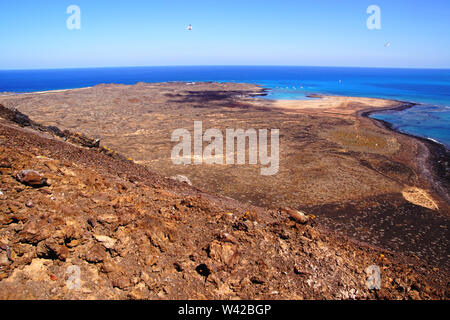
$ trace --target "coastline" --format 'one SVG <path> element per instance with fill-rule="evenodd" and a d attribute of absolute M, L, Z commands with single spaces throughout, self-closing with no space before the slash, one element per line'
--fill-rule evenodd
<path fill-rule="evenodd" d="M 429 137 L 425 137 L 408 133 L 394 128 L 394 125 L 387 121 L 373 118 L 370 118 L 371 114 L 380 113 L 392 111 L 403 111 L 412 108 L 412 107 L 421 105 L 423 104 L 413 102 L 409 102 L 396 100 L 391 100 L 404 104 L 398 107 L 375 109 L 370 109 L 359 111 L 361 116 L 375 120 L 381 122 L 386 127 L 391 130 L 405 135 L 436 144 L 442 147 L 448 151 L 450 150 L 446 145 L 436 140 Z"/>
<path fill-rule="evenodd" d="M 89 87 L 72 88 L 68 89 L 44 90 L 45 91 L 22 92 L 5 92 L 0 94 L 0 96 L 5 96 L 24 95 L 40 94 L 59 93 L 73 91 L 83 90 L 92 88 L 92 86 L 87 86 Z"/>
<path fill-rule="evenodd" d="M 375 113 L 379 113 L 391 111 L 402 111 L 422 104 L 419 103 L 392 99 L 333 95 L 329 95 L 314 93 L 306 94 L 306 98 L 311 98 L 311 102 L 316 98 L 318 101 L 326 99 L 370 99 L 395 103 L 395 105 L 387 106 L 368 107 L 360 110 L 353 110 L 356 118 L 362 118 L 367 119 L 376 126 L 393 134 L 400 135 L 417 144 L 419 150 L 416 156 L 417 166 L 422 177 L 430 184 L 432 191 L 445 201 L 444 205 L 445 209 L 438 211 L 448 212 L 450 201 L 450 193 L 446 190 L 450 190 L 450 165 L 450 149 L 440 142 L 435 140 L 404 132 L 394 128 L 394 125 L 386 121 L 369 117 Z M 286 105 L 286 110 L 296 109 L 294 100 L 273 100 L 274 102 Z M 306 100 L 297 100 L 303 102 Z M 327 112 L 327 109 L 321 111 Z M 334 109 L 332 106 L 329 110 Z M 304 111 L 309 108 L 301 110 Z"/>
<path fill-rule="evenodd" d="M 368 119 L 377 126 L 392 133 L 401 135 L 407 138 L 422 144 L 426 150 L 422 150 L 422 154 L 417 155 L 419 164 L 418 167 L 422 175 L 431 185 L 434 192 L 435 192 L 447 202 L 447 208 L 450 203 L 450 193 L 446 190 L 450 190 L 450 149 L 444 144 L 436 140 L 404 132 L 394 128 L 394 125 L 386 121 L 370 117 L 372 114 L 393 111 L 403 111 L 422 104 L 414 102 L 391 99 L 373 98 L 373 99 L 389 101 L 398 104 L 397 106 L 379 107 L 367 108 L 355 111 L 355 116 Z M 343 99 L 346 98 L 353 98 L 372 99 L 371 97 L 357 97 L 334 95 L 327 95 L 315 93 L 311 93 L 304 95 L 308 98 L 315 99 L 333 98 L 334 97 Z M 278 102 L 283 102 L 283 100 L 274 100 Z"/>
<path fill-rule="evenodd" d="M 450 150 L 443 144 L 437 141 L 431 139 L 418 136 L 401 131 L 394 128 L 393 124 L 383 120 L 371 118 L 370 115 L 375 113 L 379 113 L 385 111 L 403 111 L 420 104 L 417 103 L 408 102 L 393 100 L 403 104 L 397 107 L 372 109 L 371 108 L 358 111 L 356 115 L 370 120 L 377 126 L 396 134 L 402 135 L 423 144 L 427 148 L 428 154 L 424 155 L 426 157 L 418 167 L 421 169 L 421 173 L 432 186 L 435 192 L 436 192 L 450 204 L 450 194 L 445 190 L 450 190 L 450 177 L 447 175 L 450 170 Z"/>

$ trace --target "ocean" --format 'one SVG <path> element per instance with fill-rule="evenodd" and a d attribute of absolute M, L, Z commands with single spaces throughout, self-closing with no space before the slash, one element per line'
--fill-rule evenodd
<path fill-rule="evenodd" d="M 350 96 L 385 98 L 417 103 L 418 105 L 406 110 L 372 114 L 371 117 L 389 122 L 396 130 L 437 141 L 450 149 L 450 69 L 396 69 L 374 68 L 254 66 L 187 66 L 185 67 L 134 67 L 36 70 L 0 70 L 0 92 L 14 92 L 18 93 L 77 88 L 91 86 L 102 83 L 113 83 L 134 84 L 138 82 L 197 81 L 242 82 L 259 84 L 270 89 L 266 99 L 306 99 L 307 94 L 315 93 Z"/>

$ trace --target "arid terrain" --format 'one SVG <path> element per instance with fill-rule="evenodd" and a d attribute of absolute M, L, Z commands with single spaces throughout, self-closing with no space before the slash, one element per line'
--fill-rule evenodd
<path fill-rule="evenodd" d="M 322 97 L 304 101 L 272 101 L 255 97 L 265 91 L 256 86 L 228 83 L 141 83 L 133 86 L 105 85 L 62 92 L 0 96 L 0 104 L 6 106 L 0 128 L 1 211 L 0 232 L 0 298 L 245 298 L 289 299 L 316 298 L 448 298 L 449 251 L 448 247 L 449 187 L 448 154 L 430 143 L 388 130 L 383 124 L 364 117 L 371 110 L 405 106 L 401 102 L 366 98 Z M 174 165 L 171 160 L 171 133 L 178 128 L 193 129 L 193 121 L 203 121 L 203 129 L 250 128 L 280 129 L 280 170 L 276 176 L 261 176 L 258 165 Z M 382 270 L 383 290 L 369 291 L 365 285 L 365 267 L 378 264 Z M 82 289 L 73 291 L 66 288 L 66 268 L 78 264 L 82 270 Z M 36 170 L 50 182 L 34 188 L 22 183 L 20 173 L 24 170 Z M 306 211 L 309 222 L 297 222 L 279 207 Z M 185 175 L 194 186 L 164 178 Z M 31 121 L 19 113 L 7 113 L 14 108 L 29 116 Z"/>

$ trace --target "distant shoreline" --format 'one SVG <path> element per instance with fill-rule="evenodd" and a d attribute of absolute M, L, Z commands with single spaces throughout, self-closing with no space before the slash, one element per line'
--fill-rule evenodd
<path fill-rule="evenodd" d="M 9 92 L 1 93 L 0 96 L 4 96 L 21 95 L 41 94 L 56 93 L 58 93 L 72 91 L 84 90 L 87 89 L 92 88 L 92 86 L 87 86 L 89 87 L 72 88 L 68 89 L 64 89 L 46 90 L 42 91 L 24 92 Z"/>
<path fill-rule="evenodd" d="M 372 114 L 393 111 L 402 111 L 420 105 L 425 105 L 422 103 L 409 101 L 405 101 L 386 98 L 363 97 L 353 96 L 349 96 L 333 94 L 334 95 L 318 93 L 306 93 L 304 97 L 313 99 L 316 98 L 320 98 L 326 96 L 330 97 L 334 96 L 344 98 L 360 98 L 377 99 L 397 102 L 402 104 L 401 106 L 393 107 L 370 109 L 362 113 L 362 111 L 358 112 L 361 116 L 369 118 L 383 123 L 386 128 L 393 131 L 430 143 L 435 144 L 449 152 L 450 148 L 443 143 L 435 139 L 405 132 L 394 128 L 394 124 L 383 120 L 375 119 L 370 117 Z M 94 86 L 64 89 L 57 89 L 28 92 L 10 92 L 0 93 L 0 96 L 24 95 L 41 94 L 46 94 L 76 91 L 89 89 L 99 85 L 104 85 L 109 83 L 101 83 Z M 271 89 L 257 83 L 252 83 L 260 87 L 261 87 L 261 93 L 253 96 L 267 96 L 267 94 Z M 172 82 L 185 83 L 192 83 L 192 81 L 165 81 L 161 82 L 149 82 L 152 83 L 168 83 Z M 299 99 L 286 99 L 286 101 L 303 101 Z M 268 100 L 283 101 L 279 99 L 270 99 Z M 208 81 L 195 81 L 198 83 L 206 82 Z M 210 81 L 219 83 L 219 81 Z"/>

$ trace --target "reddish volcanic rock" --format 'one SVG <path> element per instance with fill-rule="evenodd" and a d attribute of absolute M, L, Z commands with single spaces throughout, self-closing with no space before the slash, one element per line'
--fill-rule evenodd
<path fill-rule="evenodd" d="M 19 172 L 16 176 L 17 180 L 22 183 L 29 186 L 36 187 L 48 186 L 49 185 L 47 179 L 38 172 L 33 170 L 24 170 Z"/>

